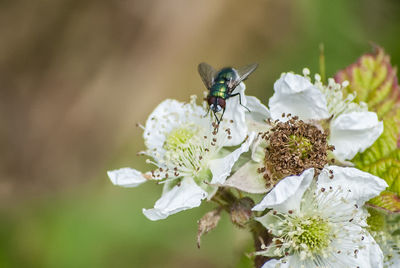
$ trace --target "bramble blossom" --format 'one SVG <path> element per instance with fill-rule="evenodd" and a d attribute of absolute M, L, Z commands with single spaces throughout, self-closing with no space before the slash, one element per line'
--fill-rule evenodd
<path fill-rule="evenodd" d="M 156 169 L 144 174 L 134 169 L 126 168 L 107 172 L 111 180 L 116 185 L 127 187 L 135 187 L 148 180 L 155 180 L 164 184 L 162 196 L 155 204 L 154 209 L 142 209 L 145 216 L 152 220 L 158 220 L 163 219 L 174 213 L 199 206 L 204 198 L 211 199 L 219 185 L 223 184 L 230 173 L 233 166 L 243 152 L 248 151 L 255 134 L 248 131 L 245 121 L 247 110 L 239 104 L 238 98 L 230 98 L 227 102 L 227 108 L 222 122 L 217 130 L 213 124 L 211 115 L 206 116 L 207 108 L 195 104 L 195 97 L 188 103 L 184 103 L 173 100 L 164 100 L 152 113 L 145 124 L 143 136 L 147 150 L 142 153 L 150 157 L 147 162 L 155 165 Z M 262 105 L 255 97 L 244 97 L 244 83 L 237 88 L 242 95 L 242 104 L 254 110 L 263 110 Z M 240 146 L 232 151 L 232 146 Z"/>
<path fill-rule="evenodd" d="M 366 218 L 368 214 L 363 206 L 366 201 L 380 193 L 388 186 L 382 179 L 354 168 L 346 168 L 335 166 L 328 166 L 323 169 L 315 183 L 314 178 L 314 169 L 307 169 L 301 175 L 288 177 L 280 181 L 253 210 L 258 211 L 270 210 L 267 214 L 256 219 L 270 231 L 274 238 L 271 244 L 267 246 L 265 250 L 257 253 L 270 257 L 279 257 L 265 263 L 263 268 L 284 267 L 382 267 L 383 261 L 383 255 L 381 250 L 367 230 Z"/>

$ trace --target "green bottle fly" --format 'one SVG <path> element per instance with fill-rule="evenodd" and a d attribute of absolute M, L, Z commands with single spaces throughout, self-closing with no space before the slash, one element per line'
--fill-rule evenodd
<path fill-rule="evenodd" d="M 237 69 L 229 67 L 222 68 L 221 70 L 217 71 L 211 66 L 206 63 L 202 63 L 198 65 L 198 70 L 203 82 L 209 91 L 209 93 L 207 97 L 207 101 L 209 105 L 209 108 L 213 113 L 216 119 L 218 126 L 223 117 L 226 107 L 226 100 L 230 98 L 230 97 L 239 96 L 239 102 L 243 107 L 241 100 L 241 96 L 239 92 L 233 93 L 236 87 L 244 80 L 257 68 L 258 64 L 253 64 L 242 67 Z M 218 118 L 216 114 L 222 110 L 223 111 L 221 116 Z M 247 107 L 244 106 L 247 110 Z"/>

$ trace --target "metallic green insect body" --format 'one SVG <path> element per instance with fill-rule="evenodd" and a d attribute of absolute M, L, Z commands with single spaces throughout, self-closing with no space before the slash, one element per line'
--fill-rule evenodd
<path fill-rule="evenodd" d="M 239 96 L 239 101 L 242 106 L 240 93 L 233 93 L 236 87 L 244 80 L 257 68 L 258 64 L 253 64 L 237 69 L 229 67 L 226 67 L 218 71 L 206 63 L 201 63 L 198 67 L 199 73 L 205 85 L 210 92 L 207 97 L 209 108 L 213 112 L 217 122 L 219 124 L 223 117 L 226 107 L 226 100 L 234 96 Z M 222 109 L 223 112 L 219 119 L 215 114 L 221 111 Z M 248 111 L 247 107 L 243 106 L 247 109 Z"/>
<path fill-rule="evenodd" d="M 210 90 L 210 96 L 219 97 L 219 98 L 228 99 L 230 94 L 229 91 L 229 87 L 228 83 L 231 81 L 235 81 L 238 79 L 238 75 L 236 71 L 234 69 L 230 68 L 225 68 L 218 72 L 218 73 L 214 80 L 214 84 L 212 86 Z"/>

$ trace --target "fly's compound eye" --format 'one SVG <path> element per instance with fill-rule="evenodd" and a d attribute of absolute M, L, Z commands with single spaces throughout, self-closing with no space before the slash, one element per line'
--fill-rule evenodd
<path fill-rule="evenodd" d="M 218 102 L 217 104 L 219 108 L 219 110 L 224 109 L 225 109 L 226 103 L 224 99 L 222 98 L 220 98 L 216 101 Z"/>

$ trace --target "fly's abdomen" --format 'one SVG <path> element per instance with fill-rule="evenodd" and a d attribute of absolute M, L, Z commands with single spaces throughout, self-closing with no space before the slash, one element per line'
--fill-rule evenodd
<path fill-rule="evenodd" d="M 224 84 L 219 84 L 217 83 L 212 86 L 210 93 L 211 96 L 217 97 L 225 99 L 228 98 L 228 89 L 226 85 Z"/>

